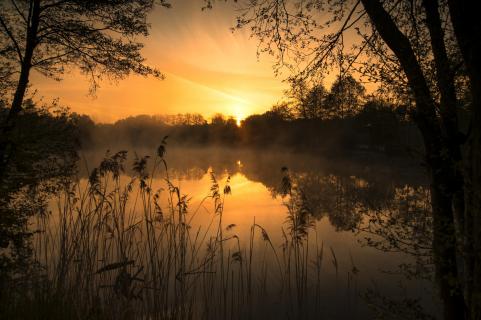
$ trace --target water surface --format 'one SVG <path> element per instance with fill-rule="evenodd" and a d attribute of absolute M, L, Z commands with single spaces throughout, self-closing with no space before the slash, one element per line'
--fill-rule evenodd
<path fill-rule="evenodd" d="M 171 149 L 165 156 L 170 180 L 188 200 L 188 212 L 186 216 L 191 230 L 201 230 L 206 238 L 215 236 L 212 225 L 217 223 L 214 200 L 210 197 L 213 185 L 217 180 L 224 205 L 222 218 L 223 238 L 229 239 L 236 235 L 243 248 L 248 246 L 250 237 L 254 236 L 254 244 L 260 254 L 266 255 L 270 264 L 267 277 L 262 265 L 256 266 L 259 283 L 270 278 L 277 278 L 274 257 L 259 228 L 252 236 L 252 227 L 255 223 L 263 228 L 276 251 L 282 252 L 286 233 L 290 233 L 289 206 L 294 198 L 301 199 L 309 213 L 312 224 L 306 228 L 304 249 L 323 254 L 319 266 L 313 258 L 317 255 L 308 255 L 308 287 L 310 277 L 317 277 L 317 287 L 308 292 L 316 291 L 316 313 L 327 319 L 371 319 L 375 313 L 372 308 L 367 307 L 366 292 L 376 292 L 382 297 L 401 301 L 405 299 L 418 299 L 428 312 L 433 312 L 434 299 L 431 282 L 417 279 L 410 280 L 398 273 L 399 265 L 414 262 L 413 256 L 400 252 L 387 252 L 368 244 L 366 238 L 373 236 L 362 230 L 369 224 L 369 210 L 389 210 L 389 214 L 406 215 L 416 214 L 412 208 L 428 208 L 425 179 L 415 160 L 409 159 L 393 159 L 377 154 L 357 154 L 347 158 L 331 158 L 321 155 L 308 155 L 277 151 L 212 149 Z M 265 309 L 263 313 L 282 316 L 288 314 L 280 298 L 276 298 L 276 289 L 266 290 L 265 301 L 257 307 Z M 163 189 L 160 203 L 167 209 L 168 199 L 165 184 L 166 174 L 160 170 L 148 179 L 152 191 Z M 82 156 L 85 164 L 79 175 L 86 177 L 90 169 L 100 162 L 105 155 L 104 151 L 85 151 Z M 288 177 L 296 191 L 294 195 L 283 196 L 281 190 L 282 180 Z M 150 169 L 155 161 L 153 153 L 147 150 L 130 150 L 130 158 L 151 155 L 149 161 Z M 130 169 L 132 163 L 127 161 L 122 179 L 128 180 L 136 174 Z M 225 185 L 229 185 L 231 192 L 224 195 L 222 191 Z M 309 294 L 302 298 L 308 301 L 313 297 Z M 229 244 L 225 247 L 234 251 L 234 246 Z"/>

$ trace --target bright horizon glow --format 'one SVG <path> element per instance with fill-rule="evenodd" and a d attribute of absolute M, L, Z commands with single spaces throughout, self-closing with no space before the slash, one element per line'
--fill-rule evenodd
<path fill-rule="evenodd" d="M 242 122 L 246 117 L 245 113 L 244 115 L 244 111 L 246 108 L 246 106 L 242 105 L 235 105 L 234 110 L 235 117 L 237 126 L 240 127 L 242 123 Z"/>
<path fill-rule="evenodd" d="M 237 126 L 240 127 L 243 119 L 239 116 L 237 116 L 236 121 Z"/>
<path fill-rule="evenodd" d="M 63 80 L 58 82 L 34 73 L 31 78 L 32 91 L 37 90 L 36 99 L 48 103 L 57 97 L 61 105 L 67 106 L 74 112 L 88 115 L 96 122 L 113 122 L 122 118 L 143 114 L 151 115 L 189 113 L 200 113 L 207 119 L 217 113 L 234 116 L 238 122 L 251 114 L 265 112 L 281 99 L 283 92 L 288 87 L 281 79 L 275 77 L 272 68 L 273 62 L 272 57 L 263 54 L 258 61 L 256 54 L 257 39 L 251 38 L 248 30 L 242 30 L 232 33 L 229 29 L 235 22 L 235 7 L 230 3 L 218 2 L 213 10 L 201 11 L 202 3 L 195 1 L 183 1 L 173 5 L 173 9 L 157 8 L 148 18 L 152 26 L 150 36 L 142 41 L 145 45 L 143 52 L 147 64 L 156 67 L 167 76 L 164 81 L 149 77 L 131 76 L 116 83 L 110 83 L 106 80 L 101 82 L 95 98 L 88 96 L 89 81 L 76 70 L 72 70 L 63 76 Z"/>

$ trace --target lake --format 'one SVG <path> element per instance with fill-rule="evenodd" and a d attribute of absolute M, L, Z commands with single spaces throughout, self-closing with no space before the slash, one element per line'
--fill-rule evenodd
<path fill-rule="evenodd" d="M 77 194 L 75 202 L 62 197 L 52 202 L 52 219 L 47 223 L 51 236 L 50 243 L 59 243 L 57 252 L 44 240 L 39 240 L 38 260 L 56 261 L 49 272 L 64 275 L 63 282 L 72 282 L 84 268 L 99 276 L 81 280 L 66 287 L 104 288 L 101 294 L 92 294 L 105 305 L 109 299 L 118 300 L 140 318 L 150 317 L 161 309 L 160 314 L 197 319 L 228 318 L 371 319 L 379 312 L 418 317 L 416 305 L 422 306 L 424 311 L 437 315 L 437 302 L 429 276 L 429 235 L 430 217 L 426 180 L 416 160 L 389 158 L 380 154 L 358 153 L 345 158 L 273 150 L 195 149 L 173 149 L 166 150 L 165 164 L 149 150 L 130 150 L 117 179 L 107 183 L 108 174 L 99 175 L 99 188 L 94 194 L 87 178 L 105 157 L 110 158 L 116 153 L 93 150 L 82 152 L 78 185 L 71 189 Z M 130 279 L 127 291 L 119 290 L 122 274 Z M 146 162 L 136 161 L 143 168 L 132 169 L 135 157 L 140 158 L 150 155 Z M 102 223 L 108 230 L 103 234 L 95 231 Z M 70 244 L 72 249 L 66 249 L 62 243 Z M 130 191 L 131 197 L 122 197 Z"/>

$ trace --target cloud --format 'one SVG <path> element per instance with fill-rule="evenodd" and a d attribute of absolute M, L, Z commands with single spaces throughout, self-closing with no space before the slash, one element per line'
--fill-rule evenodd
<path fill-rule="evenodd" d="M 171 9 L 157 9 L 148 17 L 152 27 L 150 36 L 144 40 L 145 44 L 143 51 L 147 63 L 158 68 L 168 76 L 164 82 L 157 79 L 132 76 L 115 84 L 102 82 L 96 99 L 87 96 L 89 84 L 76 70 L 66 75 L 61 83 L 35 75 L 32 79 L 33 86 L 47 99 L 58 97 L 62 103 L 69 105 L 73 111 L 92 115 L 97 121 L 110 122 L 130 115 L 145 114 L 199 112 L 207 116 L 217 112 L 234 115 L 242 113 L 246 115 L 265 111 L 280 98 L 286 85 L 274 77 L 271 58 L 263 55 L 259 62 L 256 55 L 256 40 L 249 37 L 247 31 L 240 31 L 233 34 L 229 29 L 235 21 L 235 10 L 230 3 L 219 2 L 213 10 L 201 11 L 201 1 L 180 1 Z"/>

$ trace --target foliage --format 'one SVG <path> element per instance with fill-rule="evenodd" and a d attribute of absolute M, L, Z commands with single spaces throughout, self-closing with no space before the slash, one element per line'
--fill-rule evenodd
<path fill-rule="evenodd" d="M 227 314 L 236 319 L 261 318 L 273 312 L 279 317 L 306 318 L 320 311 L 320 295 L 309 284 L 312 276 L 321 272 L 320 264 L 311 271 L 308 243 L 308 230 L 294 229 L 286 234 L 282 253 L 274 246 L 267 230 L 253 221 L 245 247 L 235 232 L 235 225 L 225 225 L 223 218 L 225 198 L 232 192 L 228 177 L 223 188 L 212 172 L 210 194 L 195 208 L 190 208 L 189 198 L 169 177 L 169 170 L 162 151 L 153 160 L 153 166 L 149 166 L 148 157 L 136 157 L 133 166 L 134 176 L 124 176 L 127 152 L 122 151 L 107 155 L 92 172 L 86 185 L 74 180 L 61 186 L 54 198 L 55 205 L 51 212 L 35 215 L 32 220 L 33 227 L 39 231 L 34 234 L 31 248 L 34 263 L 30 272 L 5 282 L 0 303 L 0 315 L 7 317 L 16 316 L 26 319 L 40 317 L 54 319 L 68 317 L 88 317 L 96 319 L 130 319 L 138 317 L 153 317 L 161 319 L 190 319 L 196 311 L 210 319 L 225 319 Z M 192 221 L 208 200 L 213 205 L 213 211 L 205 213 L 212 222 L 208 225 L 194 229 Z M 274 293 L 287 306 L 281 310 L 273 303 L 260 298 Z M 152 182 L 154 178 L 162 178 L 166 186 L 154 191 Z M 257 285 L 258 276 L 262 278 L 263 285 Z M 258 247 L 256 237 L 261 239 Z M 321 286 L 317 279 L 316 288 Z M 165 138 L 162 145 L 165 149 Z"/>
<path fill-rule="evenodd" d="M 338 67 L 341 75 L 351 72 L 378 84 L 380 93 L 406 106 L 423 138 L 428 173 L 430 177 L 433 215 L 433 250 L 440 295 L 444 303 L 444 318 L 449 319 L 465 318 L 478 319 L 481 314 L 481 286 L 479 282 L 481 267 L 481 233 L 479 229 L 481 197 L 479 196 L 481 187 L 481 130 L 478 124 L 481 118 L 481 73 L 479 35 L 481 25 L 473 2 L 448 0 L 398 1 L 361 0 L 355 1 L 309 1 L 270 0 L 245 2 L 237 20 L 237 28 L 248 27 L 253 35 L 259 39 L 259 51 L 275 55 L 278 68 L 287 67 L 293 81 L 317 80 Z M 468 111 L 471 131 L 459 124 L 458 114 Z M 470 106 L 464 104 L 467 91 L 472 98 Z M 346 48 L 347 38 L 352 45 Z"/>
<path fill-rule="evenodd" d="M 121 79 L 132 73 L 143 75 L 163 76 L 159 71 L 145 64 L 140 52 L 143 46 L 137 38 L 147 36 L 149 26 L 146 20 L 147 13 L 153 8 L 154 0 L 124 1 L 79 1 L 75 0 L 61 1 L 34 1 L 16 0 L 14 1 L 3 1 L 0 6 L 0 60 L 5 72 L 1 74 L 5 81 L 15 80 L 23 63 L 30 63 L 29 67 L 34 69 L 46 76 L 57 79 L 71 66 L 75 66 L 90 79 L 92 92 L 97 88 L 102 78 Z M 28 61 L 30 48 L 32 51 L 31 61 Z M 34 11 L 38 16 L 31 15 Z M 167 4 L 162 0 L 162 5 Z"/>
<path fill-rule="evenodd" d="M 321 82 L 311 85 L 306 81 L 302 79 L 290 79 L 291 89 L 286 92 L 287 96 L 293 101 L 293 111 L 298 118 L 307 119 L 331 119 L 352 117 L 361 111 L 364 103 L 365 89 L 363 85 L 349 74 L 341 74 L 336 79 L 328 91 Z"/>
<path fill-rule="evenodd" d="M 141 115 L 120 120 L 112 124 L 95 124 L 86 116 L 76 116 L 80 132 L 80 138 L 84 149 L 103 149 L 139 147 L 154 148 L 158 137 L 168 135 L 175 146 L 199 147 L 212 146 L 256 148 L 276 148 L 333 154 L 359 152 L 379 152 L 391 155 L 418 156 L 422 151 L 421 141 L 412 122 L 406 116 L 403 108 L 388 104 L 380 100 L 368 100 L 365 104 L 358 106 L 359 111 L 354 115 L 347 115 L 342 119 L 337 117 L 306 119 L 296 117 L 295 106 L 290 102 L 282 102 L 263 114 L 249 116 L 238 126 L 234 120 L 218 115 L 208 124 L 205 120 L 192 122 L 192 115 L 155 116 Z"/>
<path fill-rule="evenodd" d="M 76 172 L 78 142 L 74 118 L 70 115 L 68 111 L 55 103 L 50 106 L 36 107 L 31 101 L 27 100 L 24 106 L 24 112 L 18 120 L 18 125 L 12 133 L 11 140 L 11 146 L 15 149 L 14 156 L 1 185 L 0 196 L 0 274 L 5 281 L 20 270 L 25 271 L 32 267 L 30 263 L 30 239 L 35 231 L 28 228 L 28 220 L 35 215 L 47 214 L 47 199 L 70 181 L 70 176 Z M 1 109 L 2 118 L 6 116 L 7 110 Z"/>

